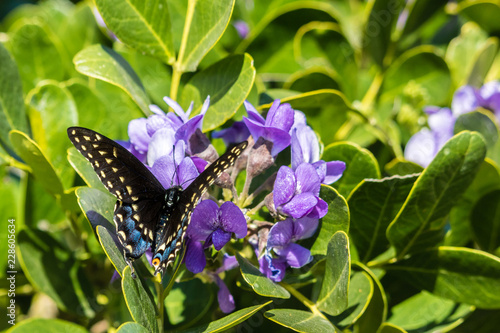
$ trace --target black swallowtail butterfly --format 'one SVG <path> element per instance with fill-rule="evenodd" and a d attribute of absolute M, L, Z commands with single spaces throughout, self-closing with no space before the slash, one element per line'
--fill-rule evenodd
<path fill-rule="evenodd" d="M 149 170 L 136 157 L 123 147 L 114 141 L 92 130 L 79 127 L 70 127 L 67 131 L 71 141 L 84 157 L 90 162 L 101 181 L 111 194 L 117 197 L 114 213 L 114 220 L 119 240 L 123 246 L 125 259 L 133 271 L 132 264 L 133 259 L 139 258 L 150 246 L 153 252 L 153 258 L 152 263 L 155 269 L 155 274 L 164 272 L 168 264 L 173 262 L 177 253 L 181 249 L 185 233 L 190 220 L 191 213 L 202 195 L 221 173 L 231 166 L 246 147 L 246 141 L 234 146 L 208 167 L 184 190 L 178 185 L 166 190 Z"/>

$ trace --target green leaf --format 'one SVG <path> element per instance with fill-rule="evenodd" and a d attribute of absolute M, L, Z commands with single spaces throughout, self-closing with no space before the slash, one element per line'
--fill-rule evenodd
<path fill-rule="evenodd" d="M 273 301 L 270 301 L 263 304 L 257 305 L 239 310 L 222 318 L 218 320 L 212 321 L 211 323 L 199 326 L 188 330 L 182 331 L 183 333 L 194 332 L 200 333 L 205 332 L 222 332 L 227 330 L 230 328 L 235 326 L 244 321 L 261 309 Z"/>
<path fill-rule="evenodd" d="M 411 297 L 392 307 L 392 315 L 388 320 L 388 322 L 398 326 L 407 330 L 423 330 L 437 332 L 446 332 L 454 328 L 462 323 L 465 317 L 473 311 L 473 307 L 464 304 L 460 305 L 448 300 L 439 297 L 424 291 Z"/>
<path fill-rule="evenodd" d="M 115 234 L 113 234 L 106 228 L 98 224 L 96 231 L 100 243 L 106 255 L 113 265 L 118 273 L 122 276 L 123 271 L 127 265 L 124 258 L 123 252 L 120 251 L 117 246 L 117 242 L 118 240 Z"/>
<path fill-rule="evenodd" d="M 500 31 L 500 23 L 498 20 L 500 13 L 500 7 L 497 1 L 493 1 L 484 0 L 482 1 L 463 1 L 458 4 L 457 12 L 462 15 L 480 25 L 482 29 L 489 33 L 494 32 Z"/>
<path fill-rule="evenodd" d="M 447 103 L 451 85 L 450 71 L 447 65 L 436 48 L 428 46 L 420 46 L 411 49 L 400 56 L 394 61 L 388 69 L 384 79 L 382 90 L 381 102 L 393 104 L 395 99 L 400 99 L 402 95 L 413 93 L 417 93 L 422 96 L 424 105 L 439 105 Z M 410 95 L 410 98 L 415 97 Z"/>
<path fill-rule="evenodd" d="M 443 231 L 447 216 L 453 206 L 473 180 L 486 154 L 485 143 L 479 134 L 472 132 L 461 132 L 448 141 L 416 181 L 406 201 L 398 214 L 387 230 L 387 236 L 390 242 L 396 249 L 399 259 L 409 253 L 422 250 L 423 248 L 436 245 L 442 239 Z"/>
<path fill-rule="evenodd" d="M 346 311 L 335 317 L 334 322 L 339 326 L 345 327 L 350 326 L 356 322 L 363 314 L 368 307 L 374 292 L 374 288 L 373 283 L 369 276 L 366 272 L 355 272 L 350 279 L 348 302 L 349 306 Z"/>
<path fill-rule="evenodd" d="M 4 279 L 7 271 L 9 243 L 10 243 L 8 236 L 13 228 L 8 226 L 10 224 L 9 219 L 17 219 L 20 204 L 21 184 L 17 182 L 15 178 L 7 173 L 8 169 L 4 166 L 0 166 L 0 175 L 1 179 L 0 193 L 0 197 L 3 198 L 0 202 L 0 239 L 5 240 L 0 243 L 0 251 L 6 254 L 0 258 L 0 278 Z M 15 228 L 20 228 L 22 221 L 14 221 Z"/>
<path fill-rule="evenodd" d="M 159 332 L 156 316 L 156 308 L 145 289 L 140 278 L 132 278 L 129 266 L 126 266 L 122 272 L 122 287 L 125 300 L 131 315 L 135 322 L 147 328 L 149 332 Z"/>
<path fill-rule="evenodd" d="M 340 160 L 346 163 L 346 169 L 340 179 L 332 185 L 334 186 L 343 197 L 348 197 L 352 190 L 365 178 L 380 178 L 380 172 L 377 161 L 370 151 L 359 146 L 348 142 L 339 142 L 331 144 L 325 148 L 322 157 L 323 160 L 330 161 Z"/>
<path fill-rule="evenodd" d="M 5 148 L 11 151 L 9 136 L 9 132 L 14 129 L 27 133 L 29 132 L 24 103 L 21 78 L 16 64 L 4 46 L 0 42 L 0 141 Z"/>
<path fill-rule="evenodd" d="M 497 54 L 498 48 L 498 40 L 493 37 L 488 39 L 480 50 L 478 50 L 477 56 L 467 81 L 467 84 L 474 86 L 480 86 L 483 84 L 486 77 L 494 61 Z"/>
<path fill-rule="evenodd" d="M 177 69 L 182 72 L 195 71 L 198 65 L 202 59 L 221 37 L 229 22 L 234 5 L 234 0 L 222 0 L 218 1 L 187 1 L 187 8 L 179 53 L 176 65 Z"/>
<path fill-rule="evenodd" d="M 71 251 L 65 248 L 55 239 L 47 233 L 39 230 L 24 229 L 19 232 L 17 240 L 19 249 L 18 254 L 20 263 L 24 273 L 32 285 L 37 289 L 51 297 L 62 310 L 76 313 L 75 311 L 83 311 L 84 315 L 91 318 L 95 313 L 89 305 L 90 300 L 95 302 L 92 290 L 88 290 L 90 283 L 84 274 L 79 262 L 75 260 Z"/>
<path fill-rule="evenodd" d="M 388 323 L 383 323 L 377 333 L 407 333 L 407 331 L 395 325 Z"/>
<path fill-rule="evenodd" d="M 29 116 L 33 132 L 33 137 L 52 164 L 63 185 L 64 188 L 69 188 L 73 184 L 74 173 L 65 156 L 67 149 L 72 146 L 71 142 L 68 140 L 66 131 L 68 127 L 73 126 L 78 123 L 78 116 L 76 106 L 71 95 L 66 89 L 61 87 L 55 82 L 45 82 L 32 90 L 27 98 L 30 106 Z"/>
<path fill-rule="evenodd" d="M 18 66 L 23 84 L 23 91 L 27 92 L 37 85 L 41 81 L 47 79 L 52 79 L 56 81 L 61 81 L 65 76 L 64 67 L 60 65 L 63 63 L 59 50 L 51 39 L 49 34 L 44 27 L 36 23 L 28 23 L 24 22 L 18 22 L 9 30 L 10 38 L 10 50 Z"/>
<path fill-rule="evenodd" d="M 500 190 L 495 190 L 482 197 L 475 205 L 472 211 L 471 218 L 471 223 L 470 227 L 474 238 L 477 242 L 480 248 L 488 252 L 493 253 L 500 245 Z"/>
<path fill-rule="evenodd" d="M 173 44 L 170 10 L 168 0 L 149 1 L 137 0 L 114 0 L 110 1 L 104 0 L 96 0 L 96 5 L 108 28 L 124 43 L 141 52 L 158 58 L 166 63 L 173 64 L 175 57 L 175 52 Z"/>
<path fill-rule="evenodd" d="M 492 150 L 494 146 L 498 141 L 500 135 L 495 116 L 488 109 L 483 111 L 479 111 L 471 112 L 464 114 L 460 115 L 457 119 L 455 123 L 454 132 L 455 134 L 465 130 L 474 131 L 480 132 L 485 140 L 487 148 L 490 150 Z"/>
<path fill-rule="evenodd" d="M 16 322 L 15 326 L 8 330 L 8 332 L 13 333 L 26 333 L 39 332 L 54 333 L 58 332 L 73 333 L 84 333 L 88 332 L 86 328 L 83 327 L 70 322 L 58 319 L 31 318 L 20 322 Z"/>
<path fill-rule="evenodd" d="M 146 116 L 151 113 L 149 107 L 150 101 L 139 78 L 132 68 L 118 53 L 107 47 L 100 45 L 94 45 L 86 48 L 81 51 L 74 57 L 73 61 L 77 71 L 85 75 L 105 81 L 121 88 L 134 100 Z"/>
<path fill-rule="evenodd" d="M 419 288 L 430 291 L 435 295 L 460 303 L 464 303 L 487 309 L 500 309 L 500 259 L 481 251 L 466 248 L 441 246 L 437 248 L 420 252 L 385 268 L 402 276 L 404 280 Z"/>
<path fill-rule="evenodd" d="M 359 263 L 353 263 L 362 269 L 366 273 L 369 275 L 373 283 L 373 294 L 368 306 L 361 317 L 358 320 L 356 324 L 360 332 L 369 333 L 371 332 L 376 333 L 381 324 L 386 320 L 388 309 L 388 303 L 386 294 L 382 285 L 379 279 L 369 268 Z"/>
<path fill-rule="evenodd" d="M 126 322 L 118 327 L 116 333 L 146 333 L 150 332 L 147 328 L 137 323 L 133 322 Z"/>
<path fill-rule="evenodd" d="M 78 187 L 76 193 L 80 207 L 95 230 L 98 226 L 102 226 L 109 230 L 115 230 L 113 219 L 114 212 L 113 209 L 117 199 L 106 191 L 102 191 L 98 189 L 85 187 Z"/>
<path fill-rule="evenodd" d="M 348 295 L 350 268 L 349 241 L 346 233 L 342 231 L 337 231 L 332 237 L 328 244 L 328 248 L 326 256 L 326 263 L 325 272 L 319 296 L 316 303 L 319 309 L 330 315 L 337 315 L 343 312 L 348 307 Z"/>
<path fill-rule="evenodd" d="M 193 76 L 183 90 L 181 98 L 181 104 L 187 106 L 194 100 L 194 108 L 192 114 L 196 114 L 200 111 L 204 101 L 209 94 L 210 96 L 210 106 L 203 119 L 203 131 L 205 132 L 216 128 L 223 124 L 235 114 L 237 110 L 249 94 L 253 84 L 255 76 L 255 69 L 253 65 L 253 59 L 247 54 L 242 55 L 236 55 L 225 58 Z"/>
<path fill-rule="evenodd" d="M 328 205 L 328 212 L 320 221 L 319 232 L 311 249 L 311 255 L 326 255 L 329 242 L 332 236 L 338 231 L 344 231 L 345 233 L 349 233 L 349 227 L 350 215 L 346 200 L 334 189 L 327 185 L 321 185 L 320 196 Z"/>
<path fill-rule="evenodd" d="M 165 299 L 165 307 L 170 324 L 175 325 L 183 323 L 195 323 L 206 314 L 212 305 L 214 298 L 214 296 L 210 289 L 208 284 L 204 283 L 199 279 L 195 278 L 184 282 L 176 283 Z"/>
<path fill-rule="evenodd" d="M 402 0 L 393 1 L 381 0 L 376 0 L 369 3 L 370 8 L 369 9 L 370 14 L 366 23 L 364 26 L 363 37 L 364 39 L 362 44 L 365 50 L 381 68 L 384 68 L 384 59 L 385 57 L 391 42 L 391 32 L 393 27 L 396 22 L 403 4 L 404 4 Z"/>
<path fill-rule="evenodd" d="M 305 311 L 290 309 L 274 309 L 265 312 L 264 316 L 268 319 L 292 330 L 299 332 L 309 332 L 313 333 L 328 332 L 341 332 L 335 326 L 322 316 Z"/>
<path fill-rule="evenodd" d="M 420 173 L 423 171 L 423 167 L 413 162 L 402 160 L 404 159 L 396 158 L 384 166 L 385 171 L 390 175 L 393 176 L 397 175 L 402 176 Z"/>
<path fill-rule="evenodd" d="M 236 257 L 239 264 L 242 275 L 244 279 L 252 288 L 256 293 L 262 296 L 268 297 L 283 298 L 290 298 L 289 292 L 283 287 L 275 283 L 266 277 L 254 266 L 245 258 L 241 256 L 237 251 L 236 253 Z"/>
<path fill-rule="evenodd" d="M 404 203 L 417 177 L 415 174 L 408 176 L 395 176 L 379 180 L 373 179 L 365 179 L 352 191 L 348 201 L 351 214 L 351 234 L 352 240 L 356 248 L 361 262 L 366 262 L 374 258 L 387 250 L 390 245 L 386 237 L 386 229 L 395 217 Z"/>
<path fill-rule="evenodd" d="M 85 182 L 88 186 L 97 189 L 101 191 L 106 192 L 107 190 L 102 183 L 95 172 L 91 165 L 87 160 L 75 147 L 68 148 L 68 153 L 67 157 L 69 162 L 78 174 Z"/>
<path fill-rule="evenodd" d="M 46 190 L 53 195 L 62 195 L 64 191 L 62 184 L 53 167 L 41 150 L 39 146 L 24 133 L 15 130 L 10 132 L 10 140 L 16 152 L 32 169 L 33 174 Z"/>
<path fill-rule="evenodd" d="M 448 3 L 446 0 L 419 0 L 411 3 L 407 2 L 406 7 L 408 11 L 408 15 L 403 29 L 402 36 L 408 35 L 416 30 L 429 20 L 429 18 L 432 18 L 435 13 Z"/>

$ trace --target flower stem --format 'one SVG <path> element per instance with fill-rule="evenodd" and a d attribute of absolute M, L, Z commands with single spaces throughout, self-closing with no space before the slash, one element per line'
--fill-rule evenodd
<path fill-rule="evenodd" d="M 177 100 L 177 96 L 178 90 L 180 83 L 182 72 L 177 69 L 175 65 L 174 64 L 173 68 L 171 84 L 170 91 L 170 95 L 169 97 L 174 100 Z"/>
<path fill-rule="evenodd" d="M 296 298 L 303 303 L 306 307 L 310 309 L 313 314 L 321 317 L 325 319 L 327 319 L 316 306 L 312 301 L 307 298 L 289 284 L 282 282 L 278 283 L 285 288 L 288 291 Z"/>
<path fill-rule="evenodd" d="M 164 316 L 163 317 L 164 309 L 164 300 L 163 295 L 164 291 L 162 283 L 162 278 L 158 275 L 154 277 L 154 283 L 157 294 L 158 300 L 158 306 L 157 304 L 158 311 L 158 315 L 157 320 L 159 331 L 161 333 L 165 330 L 163 330 Z"/>

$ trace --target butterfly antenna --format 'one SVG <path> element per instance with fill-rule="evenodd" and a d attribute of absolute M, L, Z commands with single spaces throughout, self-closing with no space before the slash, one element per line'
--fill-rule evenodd
<path fill-rule="evenodd" d="M 173 159 L 174 167 L 174 172 L 171 180 L 171 184 L 170 187 L 173 187 L 175 177 L 177 176 L 178 177 L 177 169 L 178 167 L 176 164 L 175 149 L 175 145 L 173 145 L 172 155 Z M 179 183 L 179 179 L 177 179 L 177 183 Z"/>

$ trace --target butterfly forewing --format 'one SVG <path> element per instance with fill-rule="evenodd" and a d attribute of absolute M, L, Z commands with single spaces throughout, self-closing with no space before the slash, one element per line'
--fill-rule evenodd
<path fill-rule="evenodd" d="M 163 234 L 162 240 L 156 248 L 153 259 L 153 264 L 155 263 L 155 259 L 158 258 L 159 266 L 155 265 L 156 272 L 163 272 L 168 265 L 173 262 L 182 245 L 184 236 L 189 223 L 191 214 L 201 197 L 222 173 L 228 168 L 233 165 L 236 159 L 243 151 L 247 146 L 248 142 L 244 141 L 230 149 L 201 173 L 182 193 L 175 209 L 170 216 L 170 222 L 165 225 L 166 230 Z"/>
<path fill-rule="evenodd" d="M 68 130 L 68 135 L 71 141 L 80 152 L 91 164 L 101 181 L 111 194 L 115 195 L 120 200 L 127 203 L 131 203 L 146 199 L 153 199 L 163 195 L 164 190 L 161 184 L 145 166 L 133 155 L 123 147 L 114 141 L 96 132 L 89 129 L 78 127 L 70 127 Z"/>

